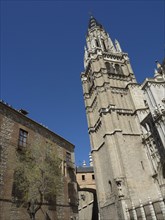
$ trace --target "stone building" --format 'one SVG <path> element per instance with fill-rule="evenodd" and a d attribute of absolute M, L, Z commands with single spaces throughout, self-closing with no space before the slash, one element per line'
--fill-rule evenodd
<path fill-rule="evenodd" d="M 86 39 L 86 43 L 84 59 L 84 70 L 81 75 L 85 105 L 88 124 L 88 130 L 90 139 L 94 170 L 96 178 L 96 184 L 97 194 L 100 216 L 100 220 L 143 219 L 165 219 L 165 164 L 165 156 L 164 136 L 165 138 L 164 121 L 165 114 L 164 107 L 164 66 L 160 64 L 153 79 L 147 79 L 142 85 L 138 84 L 131 66 L 128 54 L 122 51 L 120 44 L 116 39 L 114 44 L 101 24 L 99 24 L 95 18 L 91 17 L 89 23 Z"/>
<path fill-rule="evenodd" d="M 79 216 L 79 220 L 98 220 L 98 208 L 96 191 L 95 178 L 94 172 L 92 164 L 92 161 L 90 161 L 90 166 L 86 166 L 85 162 L 82 166 L 77 167 L 76 171 L 76 175 L 78 187 L 78 193 L 79 203 L 78 210 Z"/>
<path fill-rule="evenodd" d="M 141 123 L 143 130 L 143 134 L 142 138 L 147 150 L 148 156 L 150 159 L 153 171 L 153 175 L 152 175 L 156 182 L 157 180 L 158 182 L 162 193 L 165 197 L 165 58 L 161 66 L 156 60 L 157 65 L 157 69 L 155 69 L 155 73 L 153 78 L 146 78 L 141 87 L 144 92 L 144 96 L 147 107 L 148 106 L 149 110 L 147 115 L 141 122 Z"/>
<path fill-rule="evenodd" d="M 27 112 L 23 110 L 18 111 L 3 102 L 0 102 L 0 220 L 29 220 L 29 216 L 25 208 L 18 208 L 14 201 L 12 196 L 13 182 L 13 176 L 16 164 L 15 165 L 16 157 L 16 152 L 21 148 L 25 148 L 38 146 L 42 148 L 51 146 L 51 149 L 56 150 L 58 156 L 61 160 L 61 169 L 63 181 L 61 192 L 60 196 L 57 196 L 56 200 L 56 204 L 44 204 L 42 209 L 37 212 L 36 216 L 36 220 L 54 219 L 67 220 L 73 219 L 77 219 L 78 209 L 78 203 L 76 177 L 74 161 L 74 145 L 69 142 L 63 138 L 53 132 L 44 126 L 31 119 L 27 116 Z"/>

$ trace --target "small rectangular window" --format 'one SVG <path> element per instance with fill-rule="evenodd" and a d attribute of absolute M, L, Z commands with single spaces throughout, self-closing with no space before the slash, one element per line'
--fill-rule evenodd
<path fill-rule="evenodd" d="M 66 162 L 71 162 L 71 153 L 67 152 L 66 153 Z"/>
<path fill-rule="evenodd" d="M 93 173 L 92 176 L 92 180 L 95 180 L 95 177 Z"/>
<path fill-rule="evenodd" d="M 82 175 L 82 180 L 85 180 L 85 175 Z"/>
<path fill-rule="evenodd" d="M 20 129 L 19 134 L 19 138 L 18 143 L 19 147 L 26 147 L 27 145 L 27 140 L 28 132 L 22 129 Z"/>

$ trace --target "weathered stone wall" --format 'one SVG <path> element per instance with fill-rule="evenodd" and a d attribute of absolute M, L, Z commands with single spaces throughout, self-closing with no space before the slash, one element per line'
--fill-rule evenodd
<path fill-rule="evenodd" d="M 57 196 L 57 205 L 53 208 L 46 205 L 43 205 L 41 210 L 38 211 L 36 215 L 36 220 L 44 220 L 46 215 L 51 219 L 69 220 L 71 216 L 77 216 L 78 209 L 77 206 L 77 198 L 76 179 L 71 178 L 69 172 L 75 177 L 74 158 L 74 146 L 66 140 L 27 117 L 17 111 L 6 105 L 0 102 L 0 220 L 29 220 L 29 216 L 25 208 L 18 208 L 15 203 L 13 203 L 12 193 L 13 183 L 13 178 L 14 170 L 16 166 L 16 152 L 18 148 L 19 130 L 22 129 L 28 132 L 27 142 L 27 146 L 32 148 L 37 146 L 42 149 L 50 147 L 56 151 L 58 155 L 62 160 L 63 184 L 61 188 L 61 192 L 60 196 Z M 73 183 L 74 187 L 74 191 L 71 193 L 75 194 L 73 204 L 70 204 L 69 200 L 68 183 Z M 68 165 L 66 159 L 66 152 L 69 152 L 71 155 L 71 159 L 70 163 L 72 166 Z"/>
<path fill-rule="evenodd" d="M 92 220 L 93 210 L 94 196 L 92 192 L 83 191 L 79 191 L 79 220 L 84 220 L 89 219 L 87 220 Z"/>

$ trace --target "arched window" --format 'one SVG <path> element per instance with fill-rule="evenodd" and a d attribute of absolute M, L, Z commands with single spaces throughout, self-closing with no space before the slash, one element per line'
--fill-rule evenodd
<path fill-rule="evenodd" d="M 120 65 L 119 64 L 115 64 L 115 69 L 117 74 L 123 74 L 123 71 Z"/>
<path fill-rule="evenodd" d="M 102 44 L 104 51 L 106 51 L 106 47 L 105 43 L 103 39 L 101 39 L 102 43 Z"/>
<path fill-rule="evenodd" d="M 96 47 L 99 47 L 98 39 L 97 41 L 95 38 Z"/>
<path fill-rule="evenodd" d="M 106 70 L 107 68 L 107 73 L 113 73 L 111 74 L 115 73 L 115 71 L 111 63 L 107 62 L 105 62 Z"/>

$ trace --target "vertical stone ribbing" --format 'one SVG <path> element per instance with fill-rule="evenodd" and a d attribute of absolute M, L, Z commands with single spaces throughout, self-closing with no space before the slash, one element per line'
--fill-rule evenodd
<path fill-rule="evenodd" d="M 151 215 L 152 220 L 157 220 L 154 208 L 151 200 L 149 196 L 148 198 L 149 202 L 149 207 Z"/>
<path fill-rule="evenodd" d="M 140 208 L 142 220 L 146 220 L 146 217 L 143 205 L 141 200 L 139 200 L 140 206 Z"/>
<path fill-rule="evenodd" d="M 134 220 L 138 220 L 136 211 L 133 201 L 132 203 L 132 211 Z"/>
<path fill-rule="evenodd" d="M 130 216 L 127 204 L 125 204 L 125 208 L 127 217 L 128 220 L 130 220 Z"/>
<path fill-rule="evenodd" d="M 161 195 L 160 193 L 159 195 L 159 201 L 160 207 L 164 218 L 165 220 L 165 204 Z"/>

